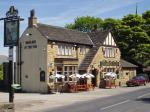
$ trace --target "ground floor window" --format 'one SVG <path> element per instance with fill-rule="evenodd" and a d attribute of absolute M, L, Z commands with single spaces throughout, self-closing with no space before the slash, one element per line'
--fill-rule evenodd
<path fill-rule="evenodd" d="M 104 68 L 104 72 L 107 72 L 105 73 L 110 72 L 115 72 L 115 68 Z"/>
<path fill-rule="evenodd" d="M 57 66 L 57 74 L 62 74 L 63 73 L 62 69 L 63 70 L 62 66 Z"/>
<path fill-rule="evenodd" d="M 69 76 L 78 72 L 77 66 L 57 66 L 56 68 L 58 69 L 56 70 L 58 74 L 65 75 L 64 81 L 73 81 L 72 78 L 69 77 Z"/>
<path fill-rule="evenodd" d="M 64 69 L 65 81 L 73 81 L 72 78 L 68 77 L 71 75 L 77 73 L 77 66 L 64 66 Z"/>

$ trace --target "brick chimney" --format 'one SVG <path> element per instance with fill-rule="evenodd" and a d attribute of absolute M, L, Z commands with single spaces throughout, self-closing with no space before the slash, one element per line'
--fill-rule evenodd
<path fill-rule="evenodd" d="M 30 17 L 28 19 L 28 27 L 32 27 L 37 25 L 37 18 L 35 16 L 35 12 L 33 8 L 30 12 Z"/>

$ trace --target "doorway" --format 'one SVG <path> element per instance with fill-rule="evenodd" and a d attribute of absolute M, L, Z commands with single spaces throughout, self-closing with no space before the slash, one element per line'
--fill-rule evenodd
<path fill-rule="evenodd" d="M 92 78 L 92 84 L 95 86 L 97 86 L 97 73 L 98 75 L 97 69 L 95 69 L 93 70 L 92 71 L 93 76 L 94 74 L 94 78 Z"/>

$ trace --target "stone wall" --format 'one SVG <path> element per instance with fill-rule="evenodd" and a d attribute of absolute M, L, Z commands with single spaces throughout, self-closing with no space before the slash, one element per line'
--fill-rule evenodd
<path fill-rule="evenodd" d="M 0 103 L 0 112 L 15 112 L 14 108 L 14 104 L 10 103 Z"/>

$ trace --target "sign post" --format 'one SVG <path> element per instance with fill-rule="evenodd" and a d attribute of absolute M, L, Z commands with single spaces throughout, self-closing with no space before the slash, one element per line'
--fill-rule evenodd
<path fill-rule="evenodd" d="M 8 74 L 9 95 L 9 102 L 13 102 L 14 98 L 14 91 L 12 86 L 13 82 L 13 47 L 18 45 L 19 35 L 19 29 L 20 21 L 24 20 L 18 16 L 18 10 L 13 7 L 15 6 L 11 6 L 9 10 L 9 11 L 6 12 L 6 16 L 5 18 L 1 18 L 0 20 L 4 20 L 4 47 L 9 47 L 9 59 Z"/>
<path fill-rule="evenodd" d="M 10 75 L 8 76 L 9 86 L 9 102 L 13 102 L 14 98 L 14 90 L 11 86 L 13 83 L 13 47 L 11 47 L 13 46 L 9 47 L 9 66 L 8 71 L 9 69 L 8 73 Z"/>

